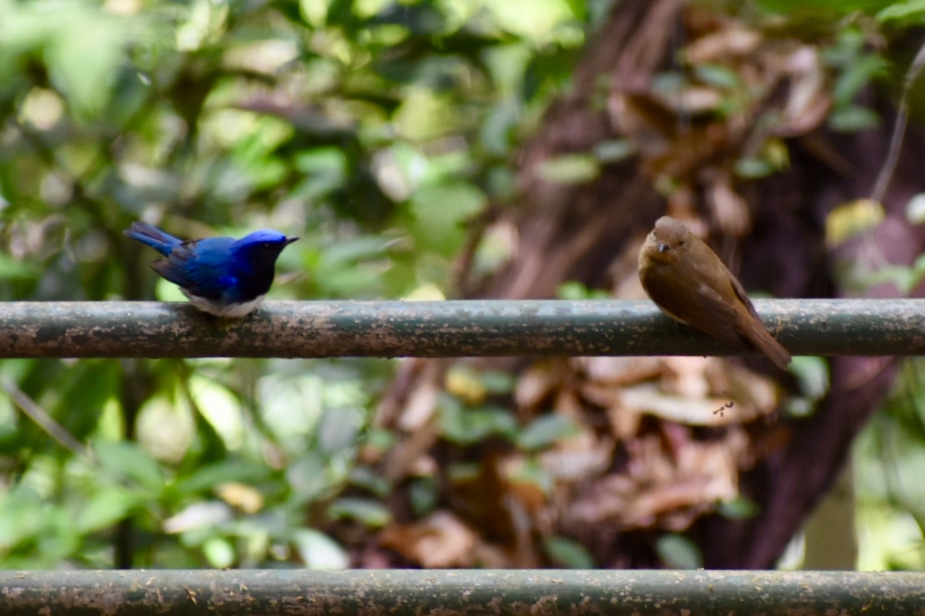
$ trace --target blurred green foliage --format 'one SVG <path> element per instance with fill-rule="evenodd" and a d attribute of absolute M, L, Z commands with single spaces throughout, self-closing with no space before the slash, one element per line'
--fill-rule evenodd
<path fill-rule="evenodd" d="M 904 361 L 893 393 L 855 444 L 855 482 L 858 495 L 858 519 L 860 547 L 859 568 L 871 570 L 925 570 L 925 494 L 922 490 L 922 477 L 925 468 L 925 365 L 920 357 Z"/>
<path fill-rule="evenodd" d="M 131 221 L 142 218 L 180 236 L 237 235 L 264 226 L 302 237 L 280 260 L 273 298 L 393 298 L 453 294 L 451 262 L 471 223 L 492 202 L 503 205 L 513 192 L 512 156 L 552 95 L 564 88 L 587 29 L 606 13 L 608 1 L 352 0 L 0 0 L 0 300 L 182 299 L 176 288 L 149 271 L 154 254 L 121 235 Z M 386 447 L 388 435 L 366 432 L 372 408 L 392 369 L 386 361 L 22 361 L 0 363 L 0 534 L 0 566 L 5 568 L 112 567 L 347 566 L 349 557 L 324 527 L 340 519 L 374 530 L 387 522 L 389 513 L 378 501 L 389 485 L 355 464 L 360 446 Z M 447 417 L 449 435 L 482 418 Z M 32 418 L 19 410 L 34 402 Z"/>

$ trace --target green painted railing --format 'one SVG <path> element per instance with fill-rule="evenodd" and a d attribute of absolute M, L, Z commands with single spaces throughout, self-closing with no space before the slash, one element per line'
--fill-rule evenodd
<path fill-rule="evenodd" d="M 358 301 L 271 302 L 241 322 L 229 324 L 199 313 L 186 304 L 143 302 L 28 302 L 0 303 L 0 357 L 319 357 L 342 356 L 390 357 L 403 356 L 432 357 L 541 355 L 723 355 L 751 353 L 747 350 L 727 347 L 692 329 L 675 324 L 648 301 L 475 301 L 432 302 Z M 925 300 L 759 300 L 754 303 L 768 327 L 794 355 L 925 355 Z"/>
<path fill-rule="evenodd" d="M 925 615 L 925 573 L 690 571 L 435 570 L 431 571 L 392 570 L 325 572 L 297 570 L 245 570 L 241 571 L 65 571 L 0 573 L 0 612 L 9 616 L 29 615 L 133 616 L 218 614 L 222 616 L 319 615 L 512 615 L 633 615 L 656 614 L 660 616 L 749 615 L 821 615 L 906 616 Z"/>

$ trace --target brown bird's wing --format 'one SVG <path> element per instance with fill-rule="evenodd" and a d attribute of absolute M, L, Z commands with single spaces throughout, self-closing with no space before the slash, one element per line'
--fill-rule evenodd
<path fill-rule="evenodd" d="M 714 289 L 706 283 L 683 285 L 678 285 L 675 272 L 656 267 L 646 270 L 642 279 L 643 286 L 650 297 L 660 308 L 674 318 L 728 344 L 741 347 L 743 343 L 742 338 L 733 326 L 738 318 L 735 308 Z M 702 279 L 696 275 L 689 275 L 690 280 Z"/>
<path fill-rule="evenodd" d="M 737 311 L 735 322 L 735 330 L 761 351 L 781 369 L 786 370 L 787 365 L 791 362 L 792 356 L 770 333 L 761 320 L 744 289 L 735 277 L 730 277 L 736 294 L 747 311 L 747 315 Z"/>

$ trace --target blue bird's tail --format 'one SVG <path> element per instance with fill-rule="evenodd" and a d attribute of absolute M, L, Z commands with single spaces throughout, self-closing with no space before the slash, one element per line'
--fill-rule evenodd
<path fill-rule="evenodd" d="M 131 238 L 139 241 L 153 248 L 165 256 L 168 256 L 174 248 L 182 243 L 180 239 L 170 235 L 153 226 L 143 222 L 133 222 L 129 228 L 123 232 L 125 235 Z"/>

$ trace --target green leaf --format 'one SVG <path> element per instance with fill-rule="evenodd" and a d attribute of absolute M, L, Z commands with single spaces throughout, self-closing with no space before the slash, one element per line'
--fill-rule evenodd
<path fill-rule="evenodd" d="M 473 405 L 480 404 L 489 395 L 507 394 L 512 392 L 516 382 L 510 373 L 499 371 L 490 371 L 482 372 L 464 364 L 457 364 L 450 368 L 445 377 L 445 386 L 447 391 L 458 399 L 466 401 Z"/>
<path fill-rule="evenodd" d="M 925 193 L 919 193 L 911 198 L 907 204 L 906 209 L 906 217 L 909 222 L 913 224 L 922 224 L 925 220 Z M 2 271 L 2 267 L 0 267 L 0 271 Z"/>
<path fill-rule="evenodd" d="M 393 483 L 388 479 L 375 470 L 367 466 L 358 466 L 350 472 L 349 478 L 351 485 L 362 488 L 381 498 L 387 497 L 393 488 Z"/>
<path fill-rule="evenodd" d="M 835 109 L 829 114 L 828 122 L 832 129 L 841 132 L 855 132 L 876 127 L 880 124 L 881 118 L 873 111 L 867 108 L 854 105 Z"/>
<path fill-rule="evenodd" d="M 826 217 L 825 225 L 826 243 L 830 246 L 838 246 L 855 236 L 871 231 L 884 220 L 885 214 L 882 204 L 873 202 L 868 199 L 860 199 L 849 203 L 841 204 L 832 209 Z"/>
<path fill-rule="evenodd" d="M 51 411 L 66 427 L 71 434 L 80 440 L 85 440 L 94 434 L 99 425 L 100 417 L 98 413 L 88 413 L 86 409 L 103 409 L 107 402 L 114 397 L 119 377 L 119 369 L 116 363 L 103 360 L 85 360 L 69 369 L 64 371 L 60 378 L 55 379 L 55 393 L 59 397 Z"/>
<path fill-rule="evenodd" d="M 922 279 L 921 273 L 910 267 L 902 266 L 884 266 L 869 274 L 862 277 L 863 282 L 867 286 L 871 286 L 884 283 L 892 283 L 902 295 L 907 295 Z"/>
<path fill-rule="evenodd" d="M 877 20 L 883 23 L 887 23 L 891 21 L 899 21 L 906 25 L 920 24 L 925 22 L 925 0 L 907 0 L 904 2 L 894 2 L 879 12 L 876 16 Z"/>
<path fill-rule="evenodd" d="M 376 235 L 365 235 L 360 237 L 350 238 L 344 238 L 328 244 L 321 255 L 322 268 L 331 268 L 354 267 L 358 262 L 380 259 L 387 254 L 390 244 L 388 240 Z"/>
<path fill-rule="evenodd" d="M 39 535 L 49 522 L 45 517 L 50 508 L 48 503 L 43 502 L 34 489 L 21 483 L 13 485 L 11 489 L 0 495 L 0 553 L 5 553 L 16 547 L 18 543 L 28 538 Z"/>
<path fill-rule="evenodd" d="M 728 90 L 732 90 L 741 87 L 742 83 L 739 74 L 735 71 L 725 66 L 719 65 L 701 64 L 694 67 L 694 71 L 697 78 L 705 84 Z"/>
<path fill-rule="evenodd" d="M 584 546 L 569 538 L 555 536 L 546 538 L 543 543 L 545 551 L 548 556 L 555 566 L 563 567 L 573 569 L 592 569 L 597 567 L 593 557 Z"/>
<path fill-rule="evenodd" d="M 128 516 L 132 512 L 146 503 L 149 499 L 148 495 L 138 491 L 134 491 L 118 486 L 109 486 L 94 492 L 77 514 L 75 522 L 80 533 L 90 533 L 109 528 Z"/>
<path fill-rule="evenodd" d="M 508 477 L 511 482 L 531 484 L 537 488 L 544 494 L 549 495 L 555 486 L 555 480 L 547 469 L 535 459 L 527 458 L 522 464 L 518 465 Z"/>
<path fill-rule="evenodd" d="M 507 394 L 513 392 L 516 383 L 516 379 L 511 373 L 500 371 L 487 371 L 479 373 L 479 377 L 486 391 L 490 394 L 496 395 L 501 394 Z"/>
<path fill-rule="evenodd" d="M 498 407 L 488 407 L 477 409 L 464 409 L 460 403 L 448 395 L 441 395 L 438 405 L 439 411 L 439 421 L 442 436 L 452 442 L 463 445 L 472 444 L 493 435 L 501 436 L 510 439 L 516 435 L 518 427 L 516 419 L 505 409 Z"/>
<path fill-rule="evenodd" d="M 422 478 L 416 478 L 412 480 L 409 486 L 409 497 L 412 509 L 415 515 L 419 517 L 423 517 L 432 511 L 437 504 L 439 495 L 436 483 L 432 478 L 426 477 Z"/>
<path fill-rule="evenodd" d="M 667 534 L 659 537 L 656 542 L 655 549 L 662 561 L 668 568 L 693 570 L 703 568 L 702 555 L 698 546 L 688 538 L 675 534 Z"/>
<path fill-rule="evenodd" d="M 836 19 L 840 16 L 847 16 L 855 11 L 862 10 L 872 11 L 883 6 L 883 0 L 798 0 L 760 0 L 758 4 L 762 9 L 782 13 L 790 17 L 802 14 L 809 14 L 820 18 Z"/>
<path fill-rule="evenodd" d="M 219 569 L 223 569 L 231 567 L 236 560 L 236 556 L 234 548 L 228 540 L 224 538 L 216 537 L 208 540 L 202 545 L 203 552 L 211 567 Z"/>
<path fill-rule="evenodd" d="M 551 157 L 542 162 L 537 168 L 537 173 L 543 180 L 554 183 L 570 185 L 587 183 L 597 178 L 600 173 L 600 164 L 594 156 L 587 154 L 570 154 Z"/>
<path fill-rule="evenodd" d="M 292 539 L 296 546 L 300 556 L 307 568 L 315 570 L 346 569 L 350 564 L 350 558 L 344 548 L 329 536 L 313 529 L 300 529 L 294 533 Z"/>
<path fill-rule="evenodd" d="M 812 400 L 820 400 L 828 393 L 830 386 L 830 376 L 829 363 L 821 357 L 807 356 L 795 357 L 789 371 L 797 377 L 801 394 Z"/>
<path fill-rule="evenodd" d="M 401 104 L 393 115 L 394 125 L 400 135 L 412 142 L 424 142 L 440 138 L 460 129 L 461 118 L 454 113 L 454 105 L 448 95 L 441 94 L 420 86 L 409 88 Z"/>
<path fill-rule="evenodd" d="M 628 139 L 615 139 L 599 142 L 594 147 L 594 155 L 599 162 L 606 164 L 620 162 L 632 156 L 635 152 L 635 147 L 632 141 Z"/>
<path fill-rule="evenodd" d="M 299 152 L 296 156 L 294 161 L 296 169 L 305 174 L 305 178 L 294 190 L 292 196 L 311 201 L 320 199 L 341 188 L 345 183 L 347 176 L 347 160 L 342 149 L 331 147 L 323 147 Z"/>
<path fill-rule="evenodd" d="M 535 450 L 548 447 L 558 441 L 576 433 L 577 427 L 572 420 L 557 414 L 550 414 L 539 417 L 533 421 L 522 431 L 518 434 L 516 440 L 519 447 L 525 450 Z"/>
<path fill-rule="evenodd" d="M 12 257 L 4 253 L 0 253 L 0 280 L 11 281 L 16 281 L 31 280 L 37 278 L 39 274 L 39 270 L 34 265 Z"/>
<path fill-rule="evenodd" d="M 602 289 L 592 289 L 580 282 L 576 281 L 568 281 L 559 285 L 556 290 L 556 297 L 559 299 L 576 300 L 599 299 L 611 299 L 610 293 Z"/>
<path fill-rule="evenodd" d="M 490 109 L 480 132 L 480 142 L 487 151 L 500 157 L 506 155 L 514 145 L 514 133 L 522 113 L 520 106 L 514 100 L 506 99 L 496 104 Z"/>
<path fill-rule="evenodd" d="M 373 426 L 364 432 L 364 437 L 363 446 L 377 452 L 383 452 L 387 451 L 393 447 L 397 440 L 396 434 L 390 430 L 380 427 Z"/>
<path fill-rule="evenodd" d="M 359 431 L 362 427 L 364 416 L 354 408 L 329 408 L 324 410 L 317 427 L 317 443 L 322 454 L 333 455 L 344 451 L 357 443 Z"/>
<path fill-rule="evenodd" d="M 753 501 L 744 497 L 740 497 L 733 500 L 720 502 L 718 509 L 720 514 L 729 519 L 747 519 L 756 516 L 760 510 L 759 506 Z"/>
<path fill-rule="evenodd" d="M 326 20 L 331 0 L 299 0 L 298 4 L 299 8 L 299 13 L 306 23 L 316 28 L 322 26 Z"/>
<path fill-rule="evenodd" d="M 465 230 L 463 223 L 472 218 L 483 208 L 487 201 L 483 192 L 472 184 L 460 181 L 421 186 L 412 194 L 410 202 L 410 211 L 413 216 L 417 239 L 424 245 L 448 257 L 454 255 L 464 239 Z"/>
<path fill-rule="evenodd" d="M 391 515 L 388 509 L 379 502 L 367 499 L 344 497 L 333 502 L 328 509 L 328 517 L 334 520 L 355 520 L 370 528 L 382 528 L 391 521 Z"/>
<path fill-rule="evenodd" d="M 270 470 L 266 463 L 227 459 L 220 462 L 199 468 L 190 474 L 177 480 L 171 487 L 171 492 L 181 499 L 188 496 L 200 495 L 211 492 L 217 485 L 231 481 L 254 485 L 265 483 L 269 480 Z"/>
<path fill-rule="evenodd" d="M 832 94 L 837 107 L 841 107 L 852 104 L 859 93 L 873 78 L 886 74 L 888 66 L 885 60 L 877 55 L 865 54 L 846 65 L 837 80 Z"/>
<path fill-rule="evenodd" d="M 116 80 L 125 61 L 124 47 L 126 39 L 130 32 L 128 21 L 89 7 L 81 2 L 74 2 L 63 15 L 58 15 L 56 32 L 48 42 L 46 58 L 53 79 L 58 82 L 79 119 L 98 118 L 107 106 Z"/>
<path fill-rule="evenodd" d="M 503 0 L 505 1 L 485 3 L 484 8 L 491 13 L 499 26 L 507 31 L 526 38 L 542 40 L 549 36 L 554 29 L 563 22 L 575 18 L 574 7 L 565 0 Z"/>
<path fill-rule="evenodd" d="M 202 415 L 222 438 L 226 447 L 232 450 L 241 448 L 247 436 L 242 408 L 239 400 L 231 390 L 214 380 L 195 374 L 189 378 L 189 390 L 195 402 L 197 408 Z"/>
<path fill-rule="evenodd" d="M 164 489 L 164 479 L 160 468 L 156 461 L 139 446 L 135 443 L 124 441 L 95 440 L 92 449 L 101 466 L 114 476 L 131 480 L 140 486 L 159 494 Z"/>
<path fill-rule="evenodd" d="M 768 161 L 760 158 L 751 157 L 739 159 L 735 162 L 735 171 L 737 176 L 747 179 L 759 179 L 775 173 L 778 169 Z"/>
<path fill-rule="evenodd" d="M 331 485 L 331 481 L 327 473 L 326 460 L 318 452 L 308 451 L 305 455 L 291 463 L 286 472 L 286 478 L 296 497 L 296 502 L 300 503 L 313 501 L 324 495 Z"/>

